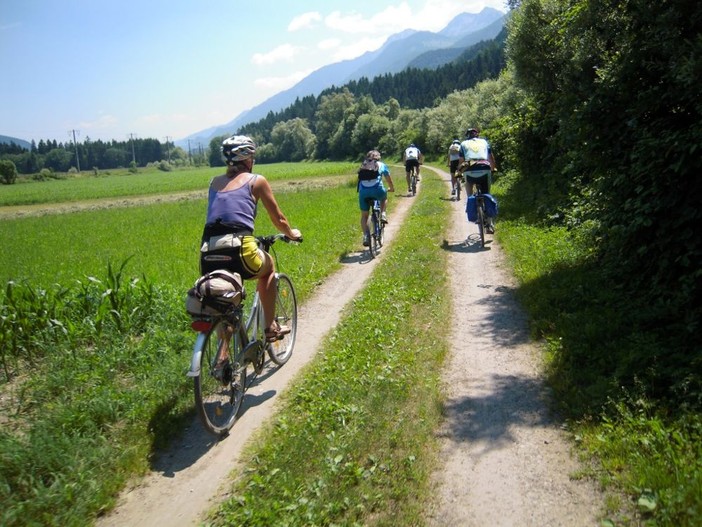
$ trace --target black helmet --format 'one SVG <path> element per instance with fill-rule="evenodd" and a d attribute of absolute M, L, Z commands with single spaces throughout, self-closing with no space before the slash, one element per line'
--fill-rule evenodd
<path fill-rule="evenodd" d="M 471 137 L 476 137 L 478 136 L 480 132 L 479 129 L 475 128 L 469 128 L 465 133 L 466 137 L 473 138 Z"/>

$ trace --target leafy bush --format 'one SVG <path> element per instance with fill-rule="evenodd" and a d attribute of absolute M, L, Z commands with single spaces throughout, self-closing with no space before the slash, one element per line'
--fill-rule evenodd
<path fill-rule="evenodd" d="M 15 164 L 11 160 L 0 160 L 0 177 L 3 184 L 15 184 L 17 177 L 17 170 Z"/>

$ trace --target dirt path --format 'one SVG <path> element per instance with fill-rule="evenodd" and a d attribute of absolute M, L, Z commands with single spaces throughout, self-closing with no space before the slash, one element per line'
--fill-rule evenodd
<path fill-rule="evenodd" d="M 538 527 L 557 526 L 596 526 L 602 499 L 589 482 L 569 479 L 580 468 L 570 454 L 569 444 L 557 421 L 547 410 L 549 394 L 542 381 L 538 347 L 530 340 L 526 320 L 514 298 L 515 285 L 505 264 L 502 252 L 490 235 L 486 236 L 486 248 L 480 248 L 477 225 L 466 222 L 464 197 L 461 203 L 453 202 L 453 227 L 444 246 L 449 250 L 455 326 L 451 328 L 452 344 L 444 376 L 448 396 L 446 420 L 440 432 L 442 469 L 434 475 L 436 501 L 428 510 L 428 525 L 441 527 L 502 526 Z M 448 182 L 448 173 L 441 173 Z"/>
<path fill-rule="evenodd" d="M 513 298 L 513 285 L 505 268 L 499 248 L 494 242 L 481 251 L 474 236 L 464 244 L 469 228 L 461 204 L 454 202 L 454 228 L 444 246 L 450 251 L 454 308 L 457 322 L 452 330 L 453 344 L 445 375 L 448 398 L 447 418 L 440 432 L 444 465 L 434 476 L 436 501 L 427 507 L 427 524 L 434 526 L 576 526 L 595 525 L 600 498 L 588 484 L 569 480 L 569 475 L 577 469 L 577 463 L 570 458 L 567 440 L 546 411 L 547 395 L 539 374 L 537 349 L 529 341 L 525 320 Z M 375 266 L 358 253 L 349 255 L 343 269 L 330 278 L 300 311 L 298 340 L 292 360 L 279 371 L 266 371 L 244 402 L 243 413 L 231 436 L 220 442 L 213 441 L 196 421 L 188 428 L 183 439 L 156 460 L 152 471 L 136 486 L 123 494 L 113 512 L 98 521 L 98 526 L 197 526 L 207 511 L 224 496 L 229 473 L 235 466 L 243 446 L 261 424 L 274 413 L 277 396 L 315 353 L 325 335 L 338 323 L 344 308 L 363 286 Z M 390 244 L 412 200 L 401 193 L 386 234 Z M 448 182 L 448 173 L 438 172 Z"/>
<path fill-rule="evenodd" d="M 369 262 L 366 252 L 349 254 L 341 270 L 331 277 L 300 310 L 298 318 L 298 335 L 293 356 L 285 366 L 279 370 L 267 369 L 250 390 L 242 406 L 242 413 L 230 436 L 220 442 L 214 441 L 196 420 L 188 428 L 183 439 L 156 460 L 152 470 L 137 486 L 122 494 L 115 509 L 96 523 L 101 527 L 164 527 L 197 526 L 209 508 L 224 496 L 228 475 L 235 465 L 244 445 L 260 425 L 273 414 L 277 397 L 296 374 L 314 355 L 323 339 L 340 320 L 343 308 L 358 294 L 381 257 Z M 390 222 L 386 229 L 386 246 L 391 243 L 413 200 L 402 193 L 397 193 L 390 198 L 397 199 L 397 205 L 389 217 Z"/>

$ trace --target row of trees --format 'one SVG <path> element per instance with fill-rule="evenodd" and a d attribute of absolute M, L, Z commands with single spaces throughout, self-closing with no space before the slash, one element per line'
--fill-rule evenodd
<path fill-rule="evenodd" d="M 60 143 L 55 140 L 40 140 L 38 144 L 32 141 L 29 149 L 23 148 L 13 143 L 0 145 L 0 160 L 11 162 L 15 167 L 17 172 L 23 174 L 36 174 L 44 169 L 53 172 L 67 172 L 72 169 L 97 169 L 101 170 L 132 166 L 142 166 L 163 161 L 177 165 L 189 163 L 200 164 L 205 162 L 206 153 L 202 147 L 188 153 L 171 142 L 162 143 L 156 139 L 149 138 L 141 139 L 136 138 L 125 141 L 93 141 L 87 138 L 84 142 L 70 143 Z"/>

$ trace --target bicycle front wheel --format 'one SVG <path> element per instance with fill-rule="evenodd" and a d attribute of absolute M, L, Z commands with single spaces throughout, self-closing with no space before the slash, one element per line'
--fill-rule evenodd
<path fill-rule="evenodd" d="M 277 322 L 282 326 L 287 326 L 292 330 L 282 339 L 268 344 L 267 349 L 272 362 L 278 365 L 283 365 L 289 360 L 292 354 L 296 338 L 297 324 L 297 303 L 296 296 L 291 279 L 283 273 L 277 274 L 277 282 L 276 305 L 275 310 Z"/>
<path fill-rule="evenodd" d="M 200 352 L 200 374 L 194 378 L 194 393 L 197 412 L 205 428 L 211 433 L 219 437 L 225 437 L 236 421 L 246 389 L 246 367 L 240 367 L 241 351 L 240 346 L 235 336 L 236 328 L 228 322 L 221 320 L 211 326 L 204 340 Z"/>

